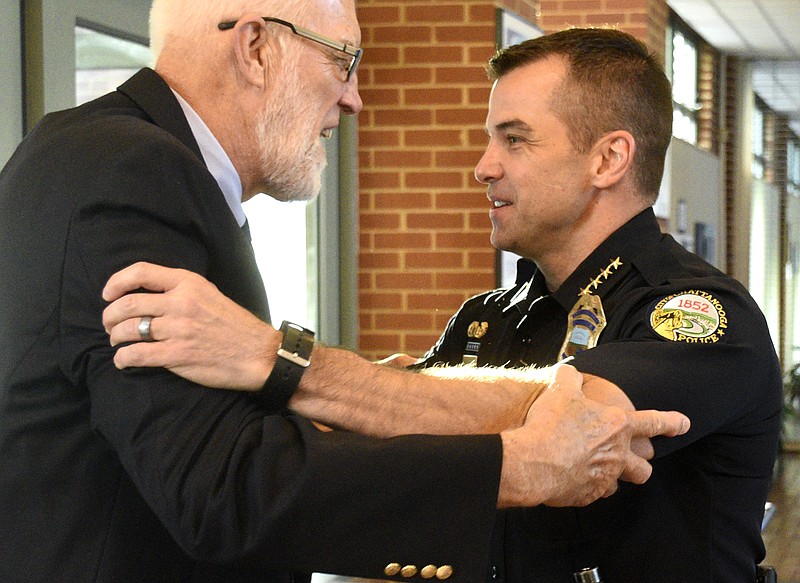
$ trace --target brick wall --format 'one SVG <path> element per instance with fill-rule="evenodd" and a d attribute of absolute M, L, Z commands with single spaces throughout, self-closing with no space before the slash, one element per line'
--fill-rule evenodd
<path fill-rule="evenodd" d="M 495 286 L 495 251 L 488 240 L 491 230 L 485 188 L 474 180 L 473 171 L 486 143 L 484 125 L 490 85 L 482 68 L 495 49 L 495 8 L 506 7 L 549 32 L 570 26 L 614 25 L 650 42 L 651 49 L 663 51 L 667 12 L 665 0 L 497 0 L 356 0 L 365 54 L 358 76 L 365 107 L 359 118 L 360 242 L 359 269 L 360 351 L 369 358 L 380 358 L 398 351 L 419 356 L 436 340 L 452 314 L 470 296 Z"/>

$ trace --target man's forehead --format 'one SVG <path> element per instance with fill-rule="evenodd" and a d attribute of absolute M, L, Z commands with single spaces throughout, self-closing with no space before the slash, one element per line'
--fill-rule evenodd
<path fill-rule="evenodd" d="M 313 6 L 318 27 L 322 33 L 352 45 L 360 46 L 361 38 L 360 27 L 357 19 L 354 0 L 310 0 Z"/>
<path fill-rule="evenodd" d="M 529 117 L 525 112 L 533 112 L 547 106 L 550 102 L 553 91 L 563 81 L 563 70 L 543 62 L 535 62 L 512 70 L 495 81 L 490 94 L 489 103 L 489 118 L 499 115 L 508 119 L 515 118 L 524 120 Z"/>

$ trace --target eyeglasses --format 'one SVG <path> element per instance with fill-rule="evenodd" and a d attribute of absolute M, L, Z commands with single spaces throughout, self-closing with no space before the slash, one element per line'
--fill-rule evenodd
<path fill-rule="evenodd" d="M 304 28 L 295 25 L 288 21 L 272 17 L 262 17 L 265 22 L 273 22 L 289 28 L 296 35 L 344 53 L 350 57 L 349 62 L 342 67 L 346 72 L 346 77 L 345 82 L 348 82 L 352 74 L 357 68 L 363 54 L 363 49 L 344 43 L 329 38 Z M 237 21 L 229 21 L 218 24 L 219 30 L 227 30 L 231 29 L 235 26 Z"/>

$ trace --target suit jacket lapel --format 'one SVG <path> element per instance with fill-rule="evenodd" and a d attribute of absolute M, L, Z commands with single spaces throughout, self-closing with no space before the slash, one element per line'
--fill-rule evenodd
<path fill-rule="evenodd" d="M 178 101 L 165 81 L 153 69 L 143 68 L 117 89 L 134 101 L 153 121 L 157 125 L 172 134 L 189 148 L 202 160 L 202 154 Z"/>

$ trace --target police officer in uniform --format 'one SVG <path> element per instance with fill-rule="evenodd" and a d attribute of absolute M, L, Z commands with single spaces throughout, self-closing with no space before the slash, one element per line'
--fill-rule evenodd
<path fill-rule="evenodd" d="M 764 317 L 743 286 L 662 234 L 653 211 L 671 131 L 671 92 L 662 70 L 635 39 L 615 30 L 573 30 L 553 34 L 500 51 L 490 62 L 490 76 L 495 80 L 487 120 L 489 144 L 475 174 L 488 187 L 495 246 L 522 254 L 515 286 L 478 295 L 465 303 L 418 367 L 459 363 L 515 367 L 551 365 L 568 357 L 578 370 L 621 387 L 638 409 L 678 409 L 693 419 L 689 434 L 673 440 L 654 440 L 656 452 L 651 479 L 641 487 L 622 484 L 617 494 L 580 509 L 541 508 L 505 510 L 498 521 L 491 579 L 519 583 L 565 583 L 582 567 L 597 566 L 605 583 L 752 582 L 765 552 L 759 529 L 777 448 L 781 405 L 780 370 Z"/>

